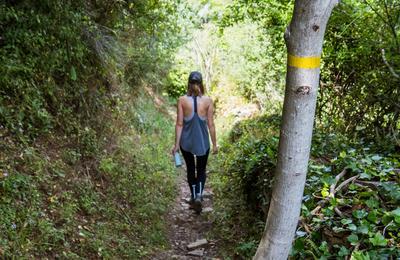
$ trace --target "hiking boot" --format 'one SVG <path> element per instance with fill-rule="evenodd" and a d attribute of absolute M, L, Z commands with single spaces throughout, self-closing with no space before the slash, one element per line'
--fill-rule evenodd
<path fill-rule="evenodd" d="M 192 198 L 187 202 L 189 205 L 189 209 L 194 209 L 194 204 L 195 200 Z"/>
<path fill-rule="evenodd" d="M 194 200 L 193 207 L 193 208 L 197 214 L 200 214 L 202 210 L 202 205 L 201 198 L 197 198 Z"/>

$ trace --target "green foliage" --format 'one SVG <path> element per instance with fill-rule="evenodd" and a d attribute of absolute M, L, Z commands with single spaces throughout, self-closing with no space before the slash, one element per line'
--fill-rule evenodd
<path fill-rule="evenodd" d="M 84 78 L 91 71 L 86 71 L 84 75 L 76 75 L 75 68 L 82 68 L 90 61 L 88 48 L 84 44 L 81 34 L 85 24 L 83 14 L 74 12 L 75 5 L 69 4 L 63 5 L 59 2 L 38 4 L 27 2 L 13 5 L 3 3 L 0 15 L 2 46 L 0 50 L 1 73 L 0 88 L 1 93 L 0 108 L 0 122 L 10 131 L 15 134 L 33 136 L 49 131 L 53 127 L 67 122 L 57 122 L 57 114 L 62 113 L 72 113 L 82 108 L 81 94 L 86 93 L 86 87 L 80 92 L 71 91 L 76 85 L 76 77 Z M 70 71 L 75 73 L 70 75 Z M 65 103 L 70 105 L 65 107 Z"/>
<path fill-rule="evenodd" d="M 165 224 L 159 221 L 173 197 L 173 169 L 167 153 L 173 131 L 164 105 L 157 103 L 157 109 L 152 102 L 159 97 L 140 94 L 161 83 L 171 64 L 170 55 L 182 41 L 182 28 L 177 24 L 181 17 L 177 10 L 185 7 L 171 0 L 143 1 L 58 1 L 0 1 L 0 8 L 0 104 L 0 215 L 0 256 L 7 258 L 142 258 L 165 245 Z"/>
<path fill-rule="evenodd" d="M 239 70 L 233 71 L 231 75 L 237 84 L 239 93 L 251 100 L 259 104 L 262 109 L 266 111 L 280 103 L 284 85 L 286 61 L 286 50 L 283 37 L 283 33 L 288 24 L 293 6 L 292 1 L 244 1 L 238 0 L 232 2 L 226 9 L 222 19 L 218 22 L 220 27 L 223 32 L 224 46 L 227 53 L 227 68 L 238 68 Z"/>
<path fill-rule="evenodd" d="M 236 249 L 238 255 L 245 257 L 247 260 L 247 258 L 251 258 L 254 254 L 255 251 L 258 245 L 259 244 L 255 241 L 249 241 L 251 242 L 246 242 L 240 243 Z"/>
<path fill-rule="evenodd" d="M 262 32 L 257 25 L 250 23 L 244 23 L 246 24 L 234 25 L 224 28 L 221 38 L 222 52 L 225 70 L 222 73 L 226 75 L 236 86 L 238 93 L 250 100 L 260 98 L 260 95 L 267 92 L 265 88 L 268 81 L 272 81 L 272 77 L 267 81 L 259 82 L 259 76 L 265 72 L 265 59 L 260 58 L 265 52 L 264 45 L 260 44 L 262 40 Z M 265 46 L 269 43 L 268 39 L 264 39 Z M 268 70 L 272 73 L 277 70 Z"/>
<path fill-rule="evenodd" d="M 207 91 L 213 93 L 219 88 L 224 88 L 228 85 L 233 85 L 235 92 L 256 103 L 265 111 L 273 107 L 279 107 L 282 100 L 282 93 L 284 82 L 284 75 L 286 63 L 284 44 L 282 33 L 289 19 L 288 10 L 292 9 L 291 5 L 272 3 L 253 3 L 254 9 L 252 13 L 245 8 L 245 3 L 240 1 L 234 1 L 225 8 L 221 8 L 222 1 L 211 1 L 206 3 L 194 3 L 188 14 L 192 23 L 187 26 L 192 36 L 188 40 L 175 55 L 175 64 L 168 77 L 168 82 L 166 86 L 166 92 L 174 97 L 184 92 L 188 73 L 192 70 L 198 70 L 202 72 L 205 80 Z M 267 16 L 256 18 L 254 10 L 264 8 L 272 11 Z M 245 10 L 243 15 L 235 14 L 235 10 Z"/>
<path fill-rule="evenodd" d="M 164 214 L 175 196 L 174 187 L 174 167 L 169 157 L 165 155 L 169 149 L 173 131 L 172 120 L 154 107 L 152 98 L 146 95 L 141 95 L 135 107 L 123 108 L 114 114 L 112 120 L 120 128 L 114 128 L 118 135 L 112 151 L 88 155 L 88 150 L 79 151 L 79 147 L 66 150 L 53 150 L 49 153 L 46 146 L 36 144 L 28 147 L 19 146 L 8 142 L 3 148 L 9 151 L 21 149 L 16 159 L 4 156 L 0 157 L 0 234 L 0 254 L 4 257 L 39 257 L 49 256 L 67 258 L 139 258 L 150 255 L 158 248 L 167 246 L 165 242 L 165 227 L 160 216 Z M 144 124 L 153 126 L 142 128 L 135 123 L 136 111 L 140 113 L 146 112 Z M 49 142 L 68 146 L 68 141 L 61 138 Z M 122 110 L 126 113 L 125 121 L 121 123 L 118 119 L 122 114 Z"/>
<path fill-rule="evenodd" d="M 330 130 L 340 131 L 350 135 L 361 136 L 367 136 L 371 139 L 380 140 L 397 136 L 400 127 L 398 123 L 399 113 L 397 105 L 400 99 L 400 94 L 398 90 L 399 78 L 394 76 L 391 70 L 399 72 L 400 56 L 399 20 L 395 18 L 400 15 L 400 6 L 393 1 L 355 1 L 349 0 L 343 2 L 335 9 L 329 22 L 326 34 L 323 55 L 323 65 L 321 73 L 321 86 L 319 96 L 318 111 L 320 123 Z M 381 50 L 385 50 L 384 55 Z"/>
<path fill-rule="evenodd" d="M 39 2 L 35 1 L 13 2 L 2 2 L 0 12 L 1 36 L 0 61 L 2 65 L 0 69 L 2 76 L 0 80 L 0 123 L 11 133 L 30 139 L 50 131 L 55 128 L 72 135 L 79 127 L 76 123 L 88 122 L 93 123 L 101 118 L 92 115 L 101 115 L 110 106 L 110 91 L 121 77 L 135 86 L 145 79 L 149 82 L 159 83 L 151 73 L 157 73 L 159 77 L 165 74 L 170 63 L 167 58 L 180 42 L 180 28 L 177 23 L 177 5 L 172 1 L 162 0 L 154 2 L 140 1 L 134 3 L 119 1 L 111 5 L 104 2 L 86 4 L 82 1 L 60 1 Z M 132 36 L 126 38 L 126 32 Z"/>
<path fill-rule="evenodd" d="M 324 158 L 320 160 L 312 160 L 304 194 L 302 210 L 303 225 L 299 228 L 300 232 L 297 232 L 296 245 L 304 245 L 300 247 L 295 247 L 292 253 L 293 257 L 300 258 L 309 256 L 324 257 L 342 257 L 347 256 L 356 248 L 363 251 L 353 252 L 354 257 L 368 257 L 372 259 L 394 257 L 398 257 L 400 253 L 398 246 L 400 237 L 398 231 L 400 227 L 395 220 L 398 212 L 400 186 L 397 172 L 400 165 L 398 158 L 395 154 L 383 154 L 374 152 L 374 147 L 369 147 L 365 144 L 355 148 L 341 143 L 332 154 L 325 154 Z M 336 190 L 333 198 L 330 192 L 330 187 L 335 181 L 335 175 L 347 168 L 347 174 L 335 184 Z M 329 246 L 326 251 L 307 246 L 309 240 L 316 244 L 327 242 Z M 325 142 L 325 146 L 330 146 L 328 139 L 317 135 L 314 141 L 315 145 Z M 344 181 L 351 178 L 355 180 L 344 186 L 339 186 Z M 314 153 L 318 154 L 317 150 L 319 145 L 314 148 Z M 319 211 L 317 205 L 323 205 Z M 308 231 L 303 233 L 306 225 Z M 327 159 L 327 155 L 332 159 Z"/>
<path fill-rule="evenodd" d="M 389 139 L 398 143 L 399 121 L 399 94 L 398 90 L 399 80 L 399 18 L 400 7 L 393 1 L 349 1 L 343 1 L 335 9 L 329 22 L 325 38 L 318 105 L 318 124 L 330 131 L 334 130 L 356 138 L 363 137 L 380 142 Z M 236 0 L 231 2 L 217 22 L 223 36 L 220 48 L 228 53 L 222 55 L 223 74 L 228 72 L 232 83 L 237 85 L 239 93 L 260 105 L 265 110 L 279 102 L 284 84 L 286 60 L 286 49 L 283 38 L 283 34 L 290 20 L 294 1 L 248 1 Z M 246 37 L 241 30 L 249 33 L 252 37 Z"/>
<path fill-rule="evenodd" d="M 399 195 L 400 197 L 399 172 L 400 164 L 398 155 L 388 150 L 384 153 L 379 152 L 379 147 L 365 143 L 354 143 L 340 135 L 328 134 L 317 131 L 313 141 L 312 158 L 306 183 L 302 207 L 301 224 L 296 232 L 296 237 L 291 255 L 292 259 L 315 258 L 320 259 L 337 258 L 341 259 L 351 255 L 374 259 L 400 256 L 399 244 L 400 240 Z M 215 194 L 216 223 L 220 223 L 215 235 L 226 239 L 225 253 L 234 250 L 236 254 L 246 257 L 255 253 L 256 246 L 250 248 L 251 241 L 259 241 L 262 234 L 269 202 L 273 174 L 277 149 L 277 131 L 279 123 L 278 118 L 264 116 L 256 119 L 241 122 L 233 128 L 221 147 L 221 154 L 214 170 L 219 174 L 211 176 Z M 330 193 L 330 186 L 335 183 L 335 178 L 344 168 L 348 172 L 337 182 L 334 197 Z M 350 178 L 350 182 L 340 185 Z"/>
<path fill-rule="evenodd" d="M 324 44 L 323 63 L 321 70 L 321 83 L 317 111 L 318 115 L 317 126 L 312 148 L 312 161 L 303 200 L 301 225 L 297 231 L 291 258 L 301 259 L 305 258 L 324 259 L 332 258 L 377 259 L 395 258 L 400 256 L 398 226 L 396 222 L 396 214 L 399 203 L 398 152 L 398 109 L 399 97 L 398 92 L 399 24 L 398 15 L 400 6 L 392 1 L 349 1 L 342 2 L 335 10 L 329 22 Z M 276 103 L 271 94 L 283 88 L 286 50 L 283 39 L 283 33 L 290 20 L 293 1 L 237 1 L 231 2 L 218 23 L 220 29 L 221 49 L 232 56 L 221 55 L 230 82 L 239 87 L 238 93 L 260 104 L 269 113 L 269 101 Z M 234 127 L 222 145 L 223 157 L 215 167 L 222 177 L 213 177 L 216 194 L 217 219 L 221 224 L 218 229 L 231 245 L 227 246 L 226 251 L 233 251 L 245 258 L 247 254 L 244 249 L 249 241 L 259 241 L 265 215 L 260 209 L 254 206 L 255 200 L 265 212 L 268 208 L 268 193 L 264 193 L 266 185 L 258 181 L 259 172 L 272 172 L 274 163 L 269 164 L 277 150 L 273 150 L 269 158 L 264 157 L 265 151 L 260 148 L 258 140 L 271 146 L 277 137 L 267 131 L 259 136 L 253 132 Z M 344 179 L 354 178 L 349 184 L 342 186 L 331 199 L 330 188 L 336 177 L 344 169 L 348 169 Z M 250 210 L 245 216 L 237 217 L 246 210 Z M 262 129 L 266 127 L 260 124 L 256 129 Z M 371 140 L 376 141 L 374 145 L 369 144 Z M 249 39 L 246 33 L 255 37 Z M 256 252 L 253 247 L 249 254 Z M 262 165 L 258 170 L 257 164 Z"/>
<path fill-rule="evenodd" d="M 183 95 L 187 92 L 187 87 L 188 73 L 187 68 L 184 67 L 184 64 L 182 64 L 177 65 L 169 71 L 166 82 L 164 88 L 170 97 L 177 98 Z"/>
<path fill-rule="evenodd" d="M 211 180 L 215 195 L 214 207 L 216 208 L 215 216 L 215 223 L 220 223 L 221 235 L 227 241 L 232 244 L 235 253 L 244 257 L 248 257 L 255 253 L 256 246 L 254 241 L 258 241 L 259 236 L 262 232 L 268 207 L 273 179 L 273 171 L 276 165 L 277 137 L 278 133 L 276 130 L 280 122 L 280 118 L 276 116 L 265 116 L 267 115 L 241 122 L 234 126 L 226 140 L 222 143 L 219 156 L 217 163 L 213 165 L 213 171 L 219 173 L 211 176 Z"/>
<path fill-rule="evenodd" d="M 224 154 L 226 153 L 229 156 L 223 156 L 222 167 L 227 173 L 232 185 L 230 187 L 233 191 L 242 193 L 247 195 L 247 205 L 251 208 L 258 210 L 265 208 L 269 203 L 268 196 L 272 181 L 272 170 L 275 166 L 276 162 L 275 156 L 277 147 L 277 132 L 274 131 L 281 120 L 276 116 L 263 116 L 259 118 L 241 122 L 232 129 L 229 137 L 226 143 L 221 149 Z M 264 138 L 268 136 L 271 138 Z"/>

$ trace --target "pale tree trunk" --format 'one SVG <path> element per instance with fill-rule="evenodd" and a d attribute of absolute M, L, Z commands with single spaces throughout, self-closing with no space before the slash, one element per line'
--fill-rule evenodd
<path fill-rule="evenodd" d="M 273 190 L 265 230 L 254 259 L 262 259 L 279 260 L 288 258 L 292 244 L 299 218 L 309 158 L 320 72 L 319 66 L 325 29 L 333 7 L 337 4 L 339 0 L 296 0 L 292 20 L 285 33 L 285 37 L 288 54 L 288 60 L 285 95 L 282 119 L 276 175 L 276 179 Z"/>
<path fill-rule="evenodd" d="M 195 39 L 195 50 L 197 54 L 197 60 L 201 67 L 201 71 L 202 71 L 204 75 L 206 92 L 210 91 L 211 90 L 211 86 L 213 75 L 213 64 L 216 54 L 216 50 L 215 46 L 212 46 L 208 48 L 202 48 L 200 44 L 196 38 Z"/>

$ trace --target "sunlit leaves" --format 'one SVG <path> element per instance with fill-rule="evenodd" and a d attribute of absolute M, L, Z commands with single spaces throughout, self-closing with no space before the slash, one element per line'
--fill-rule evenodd
<path fill-rule="evenodd" d="M 369 238 L 369 241 L 375 246 L 385 246 L 387 245 L 387 241 L 378 231 L 373 237 Z"/>

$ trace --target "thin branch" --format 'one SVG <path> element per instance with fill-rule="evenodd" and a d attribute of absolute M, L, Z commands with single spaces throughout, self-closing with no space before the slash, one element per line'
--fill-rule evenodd
<path fill-rule="evenodd" d="M 335 189 L 335 193 L 342 189 L 344 187 L 348 184 L 353 181 L 359 177 L 359 175 L 355 175 L 357 176 L 354 176 L 344 181 Z"/>
<path fill-rule="evenodd" d="M 330 186 L 330 192 L 328 196 L 322 200 L 321 199 L 318 203 L 318 206 L 311 211 L 311 215 L 315 215 L 331 198 L 334 198 L 336 192 L 340 190 L 345 184 L 343 185 L 347 180 L 341 183 L 338 188 L 335 189 L 336 186 L 339 181 L 348 171 L 345 167 L 335 178 L 335 182 Z M 340 210 L 335 208 L 335 212 L 340 216 L 341 213 L 342 215 L 344 214 L 340 212 Z M 350 179 L 353 180 L 352 178 L 357 177 L 358 177 L 358 175 L 351 178 Z"/>
<path fill-rule="evenodd" d="M 345 169 L 343 170 L 335 177 L 335 181 L 330 187 L 330 192 L 328 196 L 324 198 L 320 197 L 317 196 L 313 194 L 313 197 L 323 199 L 318 202 L 319 205 L 324 206 L 330 199 L 331 197 L 332 199 L 337 191 L 335 188 L 339 180 L 347 173 L 347 169 Z M 313 209 L 316 210 L 317 208 Z"/>
<path fill-rule="evenodd" d="M 392 21 L 392 18 L 390 14 L 392 12 L 390 11 L 386 1 L 383 1 L 385 8 L 385 13 L 386 13 L 389 24 L 388 25 L 394 37 L 394 39 L 398 50 L 399 49 L 400 51 L 400 47 L 399 44 L 396 30 L 396 26 L 395 22 Z"/>
<path fill-rule="evenodd" d="M 329 197 L 334 198 L 335 194 L 335 188 L 339 180 L 347 173 L 347 169 L 346 168 L 335 177 L 335 181 L 330 187 L 330 192 Z"/>
<path fill-rule="evenodd" d="M 334 207 L 334 211 L 342 218 L 344 217 L 344 214 L 340 211 L 338 207 Z"/>
<path fill-rule="evenodd" d="M 385 55 L 385 49 L 382 48 L 381 50 L 382 56 L 383 61 L 388 68 L 392 75 L 396 78 L 400 79 L 400 75 L 396 73 L 394 69 L 388 62 Z"/>
<path fill-rule="evenodd" d="M 317 212 L 321 209 L 321 205 L 318 205 L 315 209 L 310 212 L 311 215 L 316 215 Z"/>
<path fill-rule="evenodd" d="M 398 49 L 399 51 L 400 47 L 397 37 L 397 33 L 395 28 L 393 24 L 392 26 L 391 20 L 389 14 L 387 14 L 387 20 L 380 14 L 376 8 L 375 8 L 366 0 L 363 1 L 374 11 L 374 12 L 384 23 L 385 25 L 389 27 L 389 30 L 392 35 L 393 33 L 394 40 L 396 44 L 397 49 Z M 388 12 L 386 4 L 386 2 L 385 1 L 386 11 Z"/>
<path fill-rule="evenodd" d="M 362 186 L 366 186 L 374 188 L 378 186 L 381 186 L 382 184 L 381 182 L 369 181 L 356 180 L 355 182 L 362 185 Z"/>
<path fill-rule="evenodd" d="M 300 221 L 301 226 L 303 226 L 304 230 L 309 234 L 313 233 L 312 232 L 310 229 L 310 228 L 307 224 L 303 218 L 301 218 Z"/>
<path fill-rule="evenodd" d="M 392 223 L 393 225 L 393 220 L 392 220 L 384 227 L 383 232 L 383 236 L 385 236 L 385 234 L 387 227 L 391 225 Z"/>
<path fill-rule="evenodd" d="M 381 18 L 382 21 L 387 25 L 389 25 L 389 21 L 386 21 L 384 17 L 366 0 L 363 1 L 375 12 L 375 14 L 380 18 Z"/>

